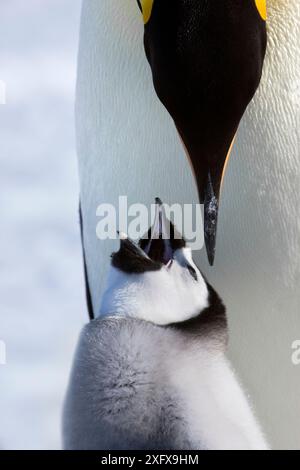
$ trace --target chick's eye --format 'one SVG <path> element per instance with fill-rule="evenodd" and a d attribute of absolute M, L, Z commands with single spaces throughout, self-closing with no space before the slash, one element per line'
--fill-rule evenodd
<path fill-rule="evenodd" d="M 190 265 L 188 265 L 187 268 L 190 274 L 194 279 L 196 282 L 198 279 L 197 274 L 195 269 Z"/>

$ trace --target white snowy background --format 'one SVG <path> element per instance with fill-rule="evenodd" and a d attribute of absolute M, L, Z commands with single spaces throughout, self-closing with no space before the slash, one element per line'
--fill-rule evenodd
<path fill-rule="evenodd" d="M 6 343 L 7 365 L 0 365 L 0 449 L 55 449 L 61 447 L 61 408 L 74 349 L 80 328 L 87 319 L 85 303 L 78 219 L 78 184 L 74 129 L 74 93 L 76 74 L 76 57 L 79 33 L 80 0 L 11 0 L 0 3 L 0 79 L 6 82 L 6 105 L 0 105 L 0 299 L 0 339 Z"/>

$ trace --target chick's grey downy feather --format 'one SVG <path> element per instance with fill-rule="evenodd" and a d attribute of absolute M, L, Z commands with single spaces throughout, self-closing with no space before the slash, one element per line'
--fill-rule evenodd
<path fill-rule="evenodd" d="M 198 445 L 187 433 L 187 424 L 183 415 L 178 394 L 171 382 L 168 372 L 169 368 L 162 365 L 170 361 L 176 363 L 176 357 L 180 352 L 180 346 L 184 347 L 176 332 L 170 328 L 164 328 L 133 318 L 114 317 L 94 320 L 85 327 L 81 335 L 74 364 L 64 412 L 64 448 L 72 449 L 190 449 Z M 179 345 L 174 349 L 174 340 Z"/>

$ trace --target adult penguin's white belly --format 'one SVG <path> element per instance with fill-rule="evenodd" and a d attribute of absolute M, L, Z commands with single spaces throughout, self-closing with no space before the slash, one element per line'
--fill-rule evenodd
<path fill-rule="evenodd" d="M 298 426 L 300 413 L 299 391 L 300 387 L 300 366 L 292 365 L 292 342 L 300 338 L 300 232 L 299 209 L 300 204 L 299 111 L 300 38 L 299 29 L 300 12 L 297 0 L 270 0 L 268 25 L 269 41 L 263 77 L 259 91 L 242 120 L 223 185 L 215 267 L 209 268 L 204 250 L 199 253 L 199 265 L 223 297 L 227 307 L 230 324 L 230 355 L 252 397 L 259 417 L 274 448 L 299 448 Z M 168 203 L 197 202 L 197 193 L 192 173 L 171 118 L 158 100 L 154 91 L 150 71 L 143 48 L 143 26 L 135 0 L 83 0 L 80 43 L 76 113 L 78 151 L 85 248 L 89 282 L 95 311 L 99 309 L 104 277 L 109 261 L 109 255 L 116 247 L 115 241 L 98 241 L 96 234 L 96 207 L 103 202 L 118 205 L 118 195 L 128 195 L 128 202 L 143 202 L 149 205 L 157 195 Z"/>

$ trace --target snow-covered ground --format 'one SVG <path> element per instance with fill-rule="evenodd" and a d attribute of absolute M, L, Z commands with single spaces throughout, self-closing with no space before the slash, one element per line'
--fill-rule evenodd
<path fill-rule="evenodd" d="M 0 53 L 0 79 L 6 82 L 6 105 L 0 105 L 0 244 L 0 339 L 6 343 L 7 365 L 0 365 L 0 449 L 52 449 L 61 447 L 60 426 L 61 408 L 74 348 L 81 325 L 87 320 L 85 303 L 78 221 L 78 186 L 73 113 L 76 70 L 76 56 L 79 32 L 80 0 L 10 0 L 1 4 Z"/>

